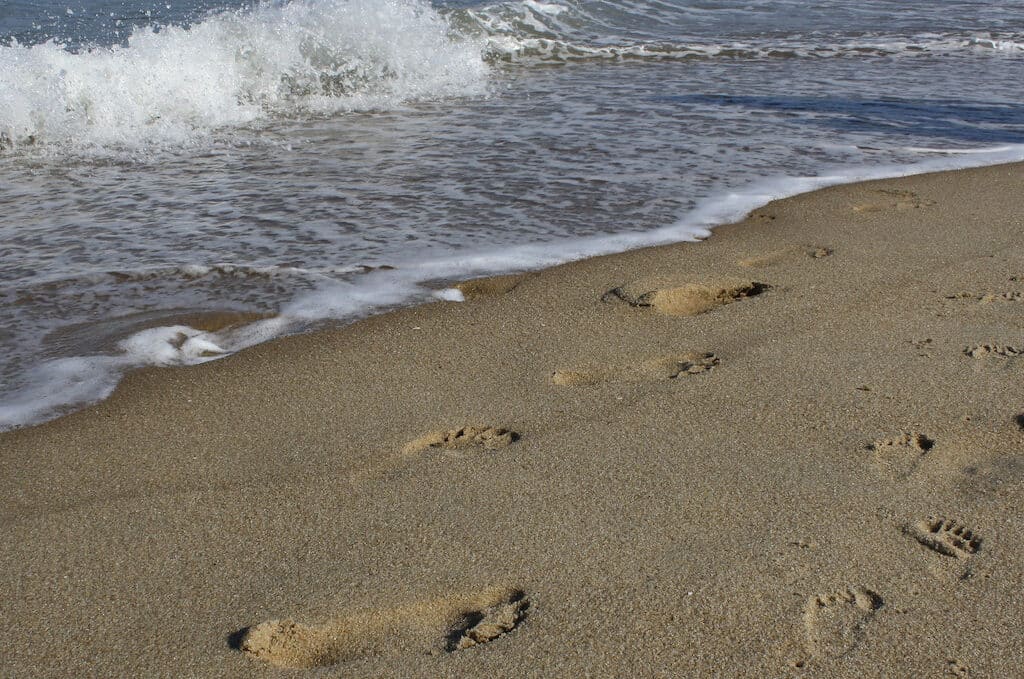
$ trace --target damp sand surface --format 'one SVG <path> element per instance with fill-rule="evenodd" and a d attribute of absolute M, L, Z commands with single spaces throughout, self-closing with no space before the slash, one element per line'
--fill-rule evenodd
<path fill-rule="evenodd" d="M 1022 501 L 1024 497 L 1024 315 L 1018 301 L 1024 291 L 1024 167 L 1009 165 L 833 188 L 767 205 L 704 241 L 588 260 L 490 284 L 479 282 L 467 303 L 442 302 L 381 315 L 343 329 L 280 340 L 207 365 L 135 372 L 106 402 L 47 424 L 0 435 L 0 513 L 5 536 L 0 558 L 1 675 L 10 676 L 168 676 L 523 677 L 582 676 L 750 677 L 1015 676 L 1024 657 Z"/>

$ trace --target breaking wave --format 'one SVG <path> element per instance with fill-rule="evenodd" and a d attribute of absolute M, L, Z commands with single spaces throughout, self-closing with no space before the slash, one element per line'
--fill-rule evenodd
<path fill-rule="evenodd" d="M 177 144 L 220 127 L 251 125 L 273 115 L 326 114 L 346 111 L 387 109 L 415 100 L 478 95 L 485 91 L 488 71 L 479 43 L 454 37 L 445 18 L 420 0 L 296 0 L 263 4 L 253 9 L 217 13 L 188 27 L 169 26 L 137 28 L 124 44 L 73 49 L 53 41 L 28 46 L 12 41 L 0 49 L 0 145 L 56 143 L 132 146 L 140 141 Z"/>

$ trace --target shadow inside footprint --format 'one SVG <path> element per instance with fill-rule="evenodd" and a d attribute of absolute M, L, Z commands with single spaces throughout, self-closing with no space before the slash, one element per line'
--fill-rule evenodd
<path fill-rule="evenodd" d="M 521 589 L 495 588 L 473 595 L 435 599 L 397 608 L 361 612 L 315 624 L 305 624 L 290 620 L 272 620 L 239 630 L 228 637 L 228 645 L 251 657 L 279 667 L 306 669 L 331 666 L 364 657 L 383 655 L 399 651 L 421 653 L 439 650 L 455 652 L 495 640 L 515 630 L 525 618 L 531 602 Z"/>
<path fill-rule="evenodd" d="M 249 632 L 250 627 L 244 627 L 228 635 L 226 639 L 228 647 L 233 650 L 240 651 L 242 650 L 242 644 Z"/>

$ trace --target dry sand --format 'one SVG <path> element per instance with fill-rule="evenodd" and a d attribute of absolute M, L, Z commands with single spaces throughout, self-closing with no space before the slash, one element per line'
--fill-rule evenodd
<path fill-rule="evenodd" d="M 0 563 L 0 675 L 97 677 L 340 676 L 351 677 L 1015 677 L 1024 672 L 1024 392 L 1024 166 L 1012 165 L 834 188 L 770 204 L 704 242 L 642 250 L 470 286 L 471 300 L 396 311 L 343 329 L 278 341 L 202 367 L 138 371 L 106 402 L 46 425 L 0 435 L 3 541 Z"/>

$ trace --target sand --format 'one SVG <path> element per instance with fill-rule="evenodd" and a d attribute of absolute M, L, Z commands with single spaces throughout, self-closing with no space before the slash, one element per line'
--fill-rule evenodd
<path fill-rule="evenodd" d="M 469 285 L 465 303 L 441 302 L 382 315 L 336 331 L 283 339 L 204 366 L 137 371 L 107 401 L 48 424 L 0 435 L 2 549 L 0 553 L 0 676 L 128 677 L 315 676 L 376 677 L 1019 677 L 1024 656 L 1024 335 L 1024 165 L 1009 165 L 833 188 L 767 205 L 703 242 L 647 249 Z"/>

